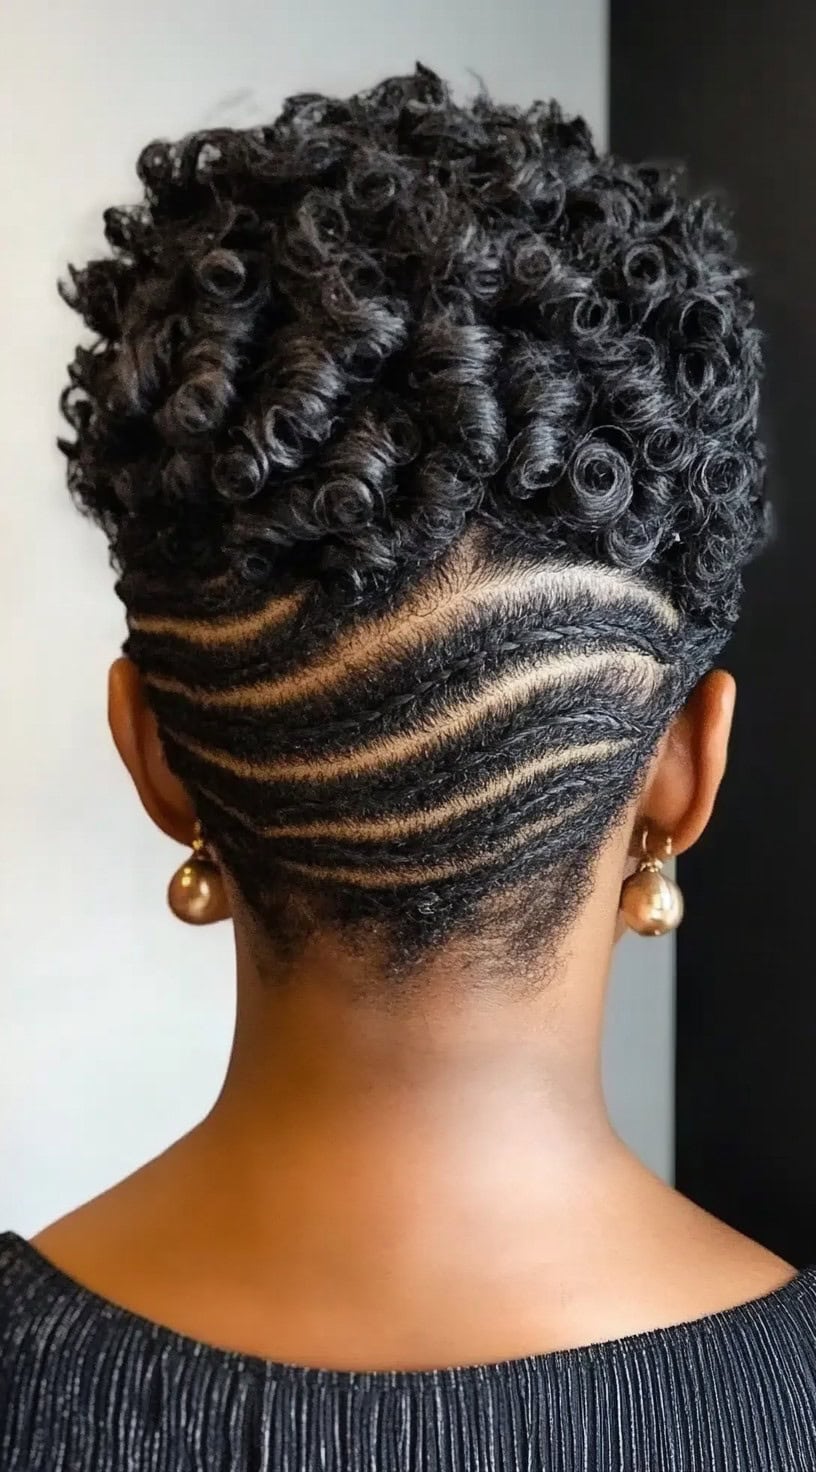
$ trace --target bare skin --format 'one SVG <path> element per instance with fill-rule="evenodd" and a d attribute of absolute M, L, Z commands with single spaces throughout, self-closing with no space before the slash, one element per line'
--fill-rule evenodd
<path fill-rule="evenodd" d="M 599 1065 L 604 996 L 611 952 L 620 928 L 617 897 L 643 820 L 673 837 L 676 853 L 693 843 L 707 823 L 724 767 L 734 698 L 731 678 L 717 671 L 704 680 L 660 747 L 640 798 L 600 855 L 593 892 L 562 950 L 557 971 L 541 988 L 518 994 L 472 972 L 461 982 L 464 959 L 453 947 L 433 959 L 420 989 L 399 1003 L 357 987 L 361 962 L 351 960 L 338 937 L 318 936 L 285 985 L 258 973 L 239 896 L 231 894 L 236 932 L 238 1001 L 234 1047 L 225 1084 L 210 1114 L 191 1133 L 126 1180 L 38 1235 L 34 1245 L 65 1272 L 107 1299 L 194 1338 L 278 1361 L 340 1369 L 412 1369 L 491 1362 L 616 1338 L 706 1315 L 773 1291 L 793 1277 L 792 1267 L 694 1206 L 646 1170 L 615 1135 L 604 1106 Z M 113 734 L 147 810 L 167 833 L 189 843 L 194 821 L 188 798 L 168 770 L 134 669 L 122 660 L 112 670 L 110 710 Z"/>

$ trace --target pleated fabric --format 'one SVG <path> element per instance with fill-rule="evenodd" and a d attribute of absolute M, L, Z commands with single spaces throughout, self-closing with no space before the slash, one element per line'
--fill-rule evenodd
<path fill-rule="evenodd" d="M 419 1371 L 335 1371 L 276 1363 L 210 1347 L 120 1309 L 69 1279 L 16 1234 L 0 1235 L 0 1467 L 3 1472 L 418 1472 L 689 1472 L 816 1472 L 816 1267 L 808 1268 L 780 1290 L 742 1306 L 689 1323 L 592 1346 L 487 1364 Z"/>

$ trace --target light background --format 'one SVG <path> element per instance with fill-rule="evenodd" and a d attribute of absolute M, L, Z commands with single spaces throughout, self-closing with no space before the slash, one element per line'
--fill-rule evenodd
<path fill-rule="evenodd" d="M 607 16 L 600 0 L 303 0 L 293 7 L 276 0 L 75 0 L 69 7 L 38 0 L 8 0 L 0 19 L 3 232 L 0 279 L 0 712 L 0 1226 L 29 1234 L 134 1168 L 201 1117 L 217 1093 L 226 1060 L 232 1017 L 232 960 L 228 930 L 192 932 L 171 919 L 164 905 L 165 882 L 182 855 L 145 820 L 111 749 L 105 725 L 105 673 L 124 633 L 101 535 L 75 515 L 64 490 L 64 465 L 53 444 L 60 427 L 56 404 L 79 322 L 57 299 L 54 284 L 66 264 L 102 247 L 101 210 L 135 197 L 134 159 L 147 141 L 212 123 L 243 125 L 270 115 L 289 92 L 318 89 L 344 93 L 423 60 L 465 90 L 480 76 L 501 100 L 524 102 L 549 94 L 584 114 L 601 139 L 606 131 Z M 668 1176 L 672 1152 L 673 965 L 671 943 L 627 940 L 616 961 L 604 1064 L 612 1113 L 622 1133 L 654 1168 Z"/>

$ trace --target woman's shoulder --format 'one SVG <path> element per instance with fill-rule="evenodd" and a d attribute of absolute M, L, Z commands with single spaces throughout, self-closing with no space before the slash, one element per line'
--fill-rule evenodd
<path fill-rule="evenodd" d="M 795 1358 L 802 1350 L 812 1370 L 816 1410 L 816 1264 L 778 1274 L 775 1280 L 768 1277 L 768 1265 L 781 1261 L 757 1246 L 754 1287 L 727 1301 L 727 1287 L 720 1283 L 720 1306 L 686 1317 L 559 1348 L 547 1349 L 496 1362 L 493 1368 L 525 1363 L 545 1371 L 553 1365 L 612 1362 L 652 1355 L 687 1357 L 700 1344 L 727 1354 L 732 1343 L 756 1340 L 755 1350 L 767 1353 L 779 1369 L 788 1353 Z M 29 1241 L 12 1230 L 0 1234 L 0 1357 L 28 1341 L 35 1344 L 45 1322 L 61 1323 L 64 1331 L 56 1336 L 54 1347 L 67 1346 L 71 1331 L 94 1321 L 98 1330 L 106 1324 L 113 1340 L 124 1330 L 135 1345 L 142 1338 L 161 1342 L 174 1352 L 193 1351 L 192 1357 L 220 1356 L 231 1362 L 254 1363 L 256 1367 L 298 1369 L 297 1365 L 276 1361 L 248 1352 L 221 1350 L 114 1300 L 82 1278 L 81 1272 L 65 1266 L 64 1246 L 71 1240 L 57 1224 Z M 328 1371 L 341 1378 L 402 1376 L 407 1380 L 438 1374 L 437 1370 Z M 105 1335 L 95 1335 L 98 1349 L 105 1350 Z M 741 1273 L 739 1280 L 744 1286 L 752 1281 Z M 473 1370 L 492 1368 L 479 1364 Z"/>
<path fill-rule="evenodd" d="M 0 1444 L 19 1467 L 73 1466 L 80 1472 L 141 1464 L 147 1439 L 171 1424 L 204 1448 L 229 1442 L 230 1465 L 257 1465 L 258 1445 L 287 1446 L 294 1466 L 311 1466 L 329 1419 L 333 1429 L 326 1472 L 337 1472 L 359 1453 L 358 1439 L 377 1436 L 384 1466 L 401 1466 L 406 1444 L 423 1428 L 422 1465 L 448 1466 L 444 1452 L 452 1436 L 481 1467 L 486 1400 L 506 1445 L 522 1451 L 528 1466 L 586 1467 L 598 1446 L 637 1448 L 640 1459 L 626 1465 L 661 1467 L 668 1445 L 684 1467 L 739 1466 L 749 1471 L 811 1472 L 816 1463 L 816 1267 L 806 1269 L 760 1297 L 698 1319 L 612 1340 L 491 1363 L 422 1370 L 341 1371 L 268 1361 L 195 1341 L 112 1303 L 68 1276 L 31 1243 L 11 1233 L 0 1236 Z M 564 1462 L 563 1419 L 551 1414 L 553 1405 L 568 1411 L 577 1441 Z M 170 1438 L 157 1465 L 164 1472 L 178 1465 L 179 1446 Z M 294 1448 L 298 1425 L 310 1444 Z M 110 1426 L 122 1443 L 110 1450 Z M 226 1424 L 224 1406 L 238 1408 Z M 342 1440 L 355 1427 L 353 1448 Z M 591 1461 L 602 1472 L 612 1461 Z M 432 1395 L 435 1415 L 426 1413 Z"/>

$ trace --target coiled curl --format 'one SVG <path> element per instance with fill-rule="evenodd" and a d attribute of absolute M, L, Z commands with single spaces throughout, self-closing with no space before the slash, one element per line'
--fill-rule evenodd
<path fill-rule="evenodd" d="M 586 125 L 547 103 L 517 111 L 482 97 L 460 107 L 437 76 L 420 68 L 347 100 L 294 96 L 273 124 L 248 130 L 214 129 L 146 147 L 137 164 L 145 198 L 104 215 L 112 256 L 72 270 L 63 292 L 98 337 L 92 348 L 77 349 L 63 406 L 77 439 L 63 443 L 77 500 L 109 531 L 120 568 L 147 557 L 158 576 L 194 542 L 196 565 L 247 570 L 273 583 L 291 554 L 316 577 L 346 578 L 352 597 L 373 575 L 434 559 L 478 509 L 543 551 L 566 548 L 629 569 L 646 567 L 690 618 L 706 622 L 714 644 L 735 618 L 742 567 L 764 535 L 763 456 L 756 435 L 759 340 L 726 213 L 714 200 L 687 198 L 679 171 L 598 156 Z M 388 422 L 396 413 L 410 453 L 396 453 Z"/>

